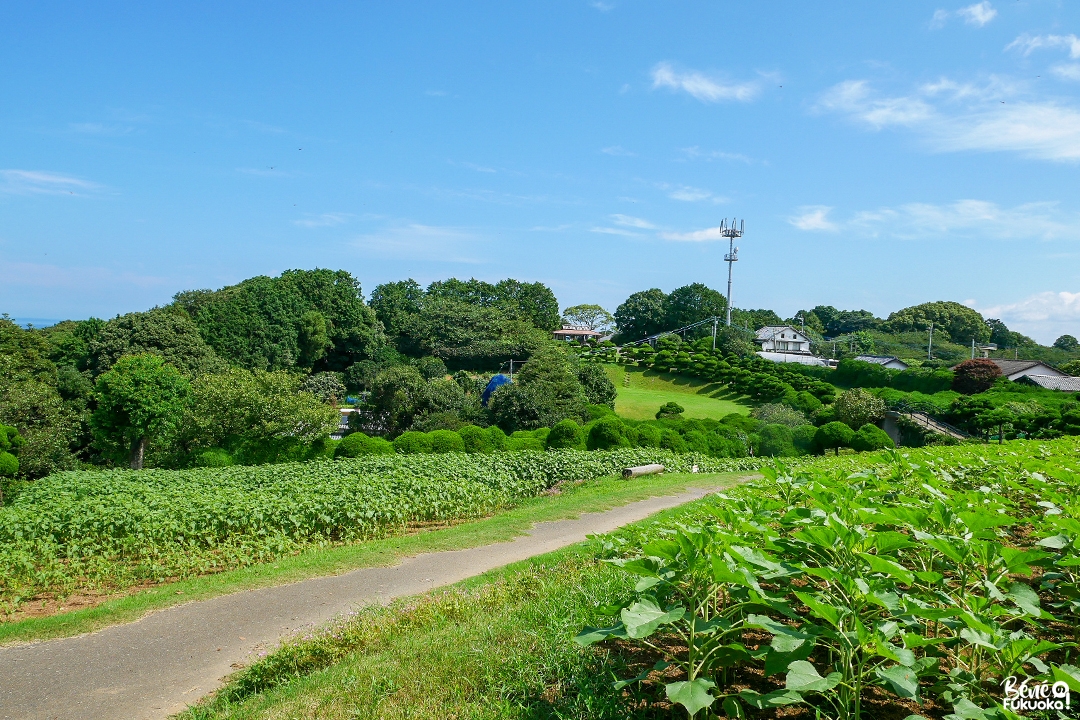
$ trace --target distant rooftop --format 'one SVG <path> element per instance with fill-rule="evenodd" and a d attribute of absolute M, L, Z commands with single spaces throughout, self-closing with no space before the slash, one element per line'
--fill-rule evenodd
<path fill-rule="evenodd" d="M 1056 376 L 1032 374 L 1024 376 L 1017 381 L 1033 384 L 1046 389 L 1070 392 L 1080 392 L 1080 377 L 1062 376 Z"/>

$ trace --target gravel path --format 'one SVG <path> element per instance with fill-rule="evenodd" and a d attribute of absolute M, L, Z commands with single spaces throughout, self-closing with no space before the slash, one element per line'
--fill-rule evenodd
<path fill-rule="evenodd" d="M 245 591 L 161 610 L 132 623 L 113 626 L 86 635 L 0 648 L 0 719 L 112 720 L 162 718 L 178 712 L 220 686 L 223 679 L 258 651 L 273 648 L 282 638 L 302 627 L 321 624 L 358 606 L 389 601 L 451 584 L 483 572 L 580 542 L 590 534 L 607 532 L 655 513 L 705 496 L 710 490 L 692 489 L 682 494 L 647 499 L 602 512 L 581 515 L 578 519 L 538 523 L 529 534 L 507 542 L 465 550 L 438 552 L 405 559 L 397 566 L 360 569 L 339 575 L 315 578 L 287 585 Z"/>

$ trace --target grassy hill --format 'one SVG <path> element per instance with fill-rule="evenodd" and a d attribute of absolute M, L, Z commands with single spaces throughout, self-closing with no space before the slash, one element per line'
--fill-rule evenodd
<path fill-rule="evenodd" d="M 606 365 L 605 370 L 617 389 L 616 412 L 621 416 L 635 420 L 652 419 L 661 405 L 673 401 L 685 408 L 684 418 L 712 418 L 719 419 L 733 412 L 748 414 L 752 406 L 746 398 L 729 391 L 726 386 L 699 379 L 657 372 L 641 368 L 616 365 Z"/>

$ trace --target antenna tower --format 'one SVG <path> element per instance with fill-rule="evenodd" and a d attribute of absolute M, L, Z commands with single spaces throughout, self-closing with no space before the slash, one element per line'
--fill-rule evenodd
<path fill-rule="evenodd" d="M 738 261 L 738 248 L 733 245 L 734 239 L 743 237 L 744 227 L 744 221 L 737 221 L 733 218 L 729 225 L 726 219 L 722 221 L 720 228 L 721 237 L 725 237 L 729 239 L 729 252 L 725 254 L 724 261 L 728 263 L 727 303 L 726 312 L 726 325 L 731 326 L 732 292 L 732 271 L 733 263 Z"/>

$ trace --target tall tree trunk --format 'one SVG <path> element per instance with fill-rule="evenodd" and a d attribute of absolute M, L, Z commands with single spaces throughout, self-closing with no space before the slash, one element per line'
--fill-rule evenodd
<path fill-rule="evenodd" d="M 143 469 L 144 455 L 147 442 L 146 437 L 141 437 L 132 444 L 130 456 L 130 467 L 134 470 L 139 470 Z"/>

